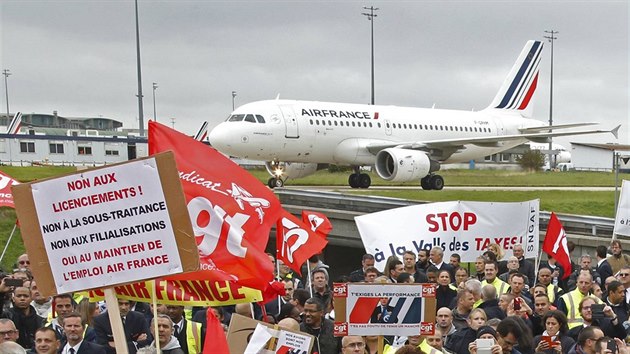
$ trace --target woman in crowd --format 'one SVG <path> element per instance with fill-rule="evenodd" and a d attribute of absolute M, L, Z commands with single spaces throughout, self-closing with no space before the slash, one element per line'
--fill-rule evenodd
<path fill-rule="evenodd" d="M 487 318 L 485 313 L 482 309 L 476 308 L 471 311 L 467 320 L 468 326 L 457 331 L 447 337 L 447 340 L 444 346 L 448 351 L 455 353 L 465 353 L 468 351 L 470 343 L 475 341 L 477 337 L 477 330 L 486 324 Z"/>
<path fill-rule="evenodd" d="M 555 354 L 560 353 L 567 354 L 574 344 L 575 342 L 571 337 L 567 336 L 568 328 L 567 319 L 564 313 L 554 310 L 546 313 L 542 318 L 542 323 L 544 324 L 545 330 L 542 335 L 534 337 L 533 343 L 536 347 L 536 352 L 551 354 Z"/>
<path fill-rule="evenodd" d="M 451 307 L 451 302 L 456 298 L 457 294 L 457 288 L 451 283 L 450 274 L 448 270 L 441 270 L 438 272 L 438 276 L 437 280 L 438 286 L 436 290 L 436 294 L 437 304 L 436 308 L 439 309 L 443 307 Z"/>
<path fill-rule="evenodd" d="M 497 342 L 497 335 L 496 331 L 493 327 L 487 326 L 481 326 L 477 331 L 477 339 L 490 339 L 494 341 L 494 343 L 491 347 L 491 354 L 502 354 L 503 352 L 501 346 Z M 477 354 L 477 345 L 475 341 L 474 341 L 469 344 L 468 349 L 470 354 Z"/>

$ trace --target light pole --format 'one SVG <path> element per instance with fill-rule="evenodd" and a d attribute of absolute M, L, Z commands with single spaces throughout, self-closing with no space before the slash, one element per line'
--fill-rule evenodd
<path fill-rule="evenodd" d="M 362 13 L 362 15 L 365 15 L 371 23 L 371 105 L 375 105 L 374 92 L 374 33 L 373 29 L 374 17 L 378 17 L 373 12 L 380 9 L 371 6 L 369 7 L 364 7 L 365 10 L 370 10 L 370 13 Z"/>
<path fill-rule="evenodd" d="M 156 115 L 156 107 L 155 92 L 158 87 L 157 83 L 153 82 L 152 84 L 153 92 L 153 107 L 154 111 L 153 113 L 154 117 L 154 121 L 157 122 Z"/>
<path fill-rule="evenodd" d="M 232 111 L 236 110 L 235 109 L 235 98 L 237 95 L 236 91 L 232 91 Z"/>
<path fill-rule="evenodd" d="M 137 95 L 138 99 L 139 119 L 139 132 L 140 136 L 145 136 L 144 132 L 143 99 L 142 88 L 141 65 L 140 49 L 139 30 L 138 7 L 138 2 L 139 1 L 135 0 L 135 9 L 136 41 L 137 63 L 137 71 L 138 91 Z"/>
<path fill-rule="evenodd" d="M 554 40 L 558 38 L 554 36 L 560 32 L 552 30 L 550 31 L 546 30 L 544 32 L 550 34 L 544 37 L 551 43 L 550 68 L 550 92 L 549 115 L 549 126 L 553 125 L 552 107 L 553 99 L 553 52 L 553 48 Z M 550 171 L 554 166 L 552 149 L 553 151 L 552 139 L 550 136 L 549 141 L 549 165 Z M 548 132 L 552 132 L 551 128 Z"/>
<path fill-rule="evenodd" d="M 7 126 L 10 122 L 10 116 L 9 105 L 8 86 L 8 76 L 12 75 L 8 69 L 4 69 L 3 71 L 5 87 L 6 100 L 7 114 Z"/>

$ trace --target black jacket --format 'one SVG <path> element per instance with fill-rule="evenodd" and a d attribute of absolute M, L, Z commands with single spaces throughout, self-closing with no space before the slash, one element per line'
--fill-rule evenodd
<path fill-rule="evenodd" d="M 24 312 L 17 308 L 13 307 L 4 312 L 2 317 L 7 318 L 13 321 L 19 333 L 19 337 L 17 341 L 23 348 L 28 349 L 34 348 L 34 336 L 37 329 L 43 326 L 43 321 L 37 314 L 36 310 L 31 305 L 30 308 L 29 315 L 25 315 Z"/>
<path fill-rule="evenodd" d="M 488 300 L 482 302 L 477 308 L 483 309 L 486 314 L 488 320 L 495 318 L 502 320 L 507 316 L 499 306 L 497 299 L 492 299 Z"/>
<path fill-rule="evenodd" d="M 341 344 L 340 337 L 334 337 L 334 325 L 332 321 L 324 318 L 322 318 L 322 322 L 319 329 L 314 329 L 305 323 L 300 323 L 300 331 L 313 335 L 315 339 L 311 353 L 328 354 L 328 353 L 335 354 L 339 353 L 341 350 Z"/>
<path fill-rule="evenodd" d="M 134 354 L 137 352 L 137 348 L 143 347 L 149 344 L 154 340 L 150 332 L 148 323 L 144 315 L 138 312 L 133 311 L 129 311 L 125 318 L 124 328 L 127 344 L 130 354 Z M 96 343 L 103 346 L 108 354 L 114 354 L 116 353 L 115 349 L 109 346 L 109 342 L 113 341 L 113 337 L 111 325 L 109 318 L 109 314 L 106 312 L 97 316 L 93 320 L 94 326 L 93 326 L 96 333 Z M 141 334 L 146 334 L 148 339 L 138 342 L 137 339 Z"/>

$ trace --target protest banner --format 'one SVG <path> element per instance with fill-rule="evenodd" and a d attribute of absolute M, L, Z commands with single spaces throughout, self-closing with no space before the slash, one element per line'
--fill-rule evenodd
<path fill-rule="evenodd" d="M 8 175 L 3 173 L 0 170 L 0 207 L 6 207 L 15 208 L 11 188 L 13 185 L 17 185 L 20 183 Z"/>
<path fill-rule="evenodd" d="M 118 298 L 133 301 L 150 302 L 152 292 L 155 288 L 157 302 L 168 305 L 199 306 L 219 306 L 262 301 L 263 297 L 259 290 L 245 287 L 234 282 L 198 280 L 171 280 L 163 278 L 159 278 L 152 281 L 140 282 L 122 285 L 114 287 Z M 86 292 L 92 302 L 104 300 L 104 293 L 102 289 L 97 289 Z"/>
<path fill-rule="evenodd" d="M 388 257 L 393 255 L 401 257 L 406 250 L 416 253 L 422 249 L 429 250 L 436 245 L 444 249 L 444 259 L 448 260 L 452 253 L 460 254 L 462 262 L 474 262 L 476 257 L 482 254 L 491 243 L 496 243 L 505 250 L 505 258 L 511 256 L 513 245 L 522 243 L 526 258 L 533 258 L 537 256 L 539 247 L 539 199 L 530 201 L 509 203 L 456 201 L 421 204 L 354 217 L 367 253 L 375 255 L 375 268 L 383 271 Z"/>
<path fill-rule="evenodd" d="M 359 335 L 383 335 L 406 336 L 424 334 L 428 335 L 434 333 L 436 308 L 436 284 L 346 283 L 333 283 L 333 297 L 335 312 L 334 336 Z"/>
<path fill-rule="evenodd" d="M 197 270 L 199 266 L 199 257 L 173 155 L 169 152 L 147 158 L 80 172 L 54 178 L 13 186 L 17 214 L 21 222 L 25 245 L 30 258 L 36 260 L 31 265 L 41 293 L 46 296 L 50 295 L 111 286 L 189 271 Z"/>
<path fill-rule="evenodd" d="M 273 342 L 270 349 L 267 341 L 267 350 L 262 351 L 265 353 L 284 354 L 288 353 L 305 354 L 310 353 L 315 340 L 313 336 L 306 333 L 284 329 L 237 314 L 232 314 L 227 337 L 231 354 L 239 354 L 246 353 L 246 349 L 250 340 L 253 336 L 254 332 L 259 325 L 267 328 L 267 331 L 262 332 Z"/>
<path fill-rule="evenodd" d="M 617 209 L 615 216 L 615 222 L 614 226 L 613 235 L 618 235 L 630 236 L 630 183 L 626 180 L 622 180 L 622 186 L 619 201 Z"/>

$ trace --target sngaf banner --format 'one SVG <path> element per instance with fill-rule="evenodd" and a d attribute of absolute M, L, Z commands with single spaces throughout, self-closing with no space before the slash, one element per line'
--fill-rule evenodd
<path fill-rule="evenodd" d="M 504 259 L 512 255 L 512 249 L 515 244 L 522 244 L 527 258 L 534 258 L 538 254 L 539 244 L 539 200 L 509 203 L 456 201 L 448 202 L 430 203 L 388 210 L 356 217 L 355 220 L 367 253 L 375 255 L 375 267 L 383 271 L 388 257 L 394 255 L 401 257 L 406 250 L 416 253 L 423 249 L 429 250 L 436 245 L 444 249 L 444 258 L 447 262 L 451 254 L 459 253 L 462 262 L 474 262 L 477 256 L 487 250 L 489 244 L 496 243 L 505 250 Z"/>
<path fill-rule="evenodd" d="M 620 235 L 630 236 L 630 185 L 627 180 L 623 180 L 621 192 L 619 202 L 617 209 L 614 228 L 613 233 Z"/>

